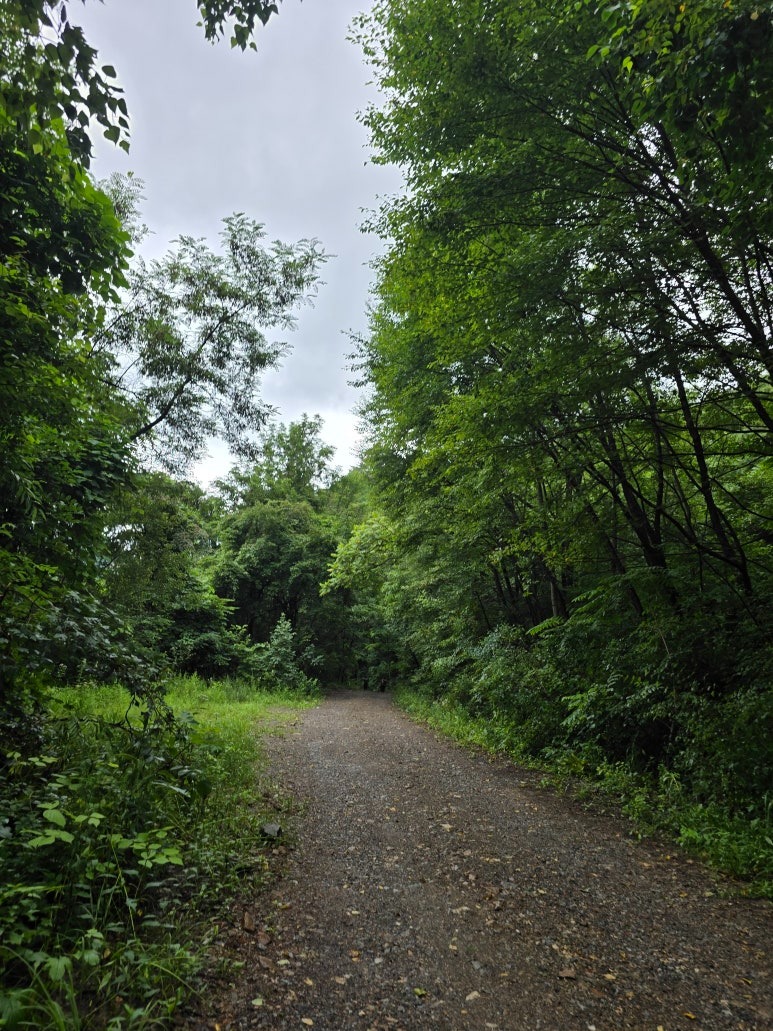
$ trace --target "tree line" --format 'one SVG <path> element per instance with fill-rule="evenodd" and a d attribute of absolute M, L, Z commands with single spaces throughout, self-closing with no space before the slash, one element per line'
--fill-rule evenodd
<path fill-rule="evenodd" d="M 371 218 L 388 247 L 379 263 L 369 332 L 355 345 L 354 368 L 369 393 L 363 408 L 377 505 L 338 552 L 330 582 L 370 591 L 402 643 L 405 673 L 436 706 L 461 706 L 522 756 L 548 758 L 613 781 L 621 771 L 769 829 L 771 706 L 771 350 L 773 319 L 772 183 L 773 27 L 769 10 L 755 3 L 510 3 L 493 0 L 429 0 L 406 6 L 383 0 L 359 20 L 355 33 L 370 61 L 382 98 L 364 116 L 379 160 L 401 166 L 407 188 Z"/>

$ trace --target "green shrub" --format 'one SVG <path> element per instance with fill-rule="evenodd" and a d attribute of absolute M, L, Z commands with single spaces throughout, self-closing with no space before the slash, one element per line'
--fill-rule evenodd
<path fill-rule="evenodd" d="M 269 708 L 251 685 L 210 684 L 192 676 L 170 683 L 166 703 L 159 698 L 135 699 L 118 687 L 93 686 L 51 693 L 31 749 L 6 749 L 0 762 L 0 1028 L 136 1028 L 160 1026 L 190 991 L 199 963 L 196 924 L 227 902 L 229 892 L 246 883 L 253 890 L 265 880 L 268 865 L 259 845 L 262 809 L 256 802 L 255 766 L 259 755 L 254 724 Z"/>
<path fill-rule="evenodd" d="M 295 635 L 290 621 L 285 614 L 281 614 L 272 633 L 268 643 L 259 654 L 256 664 L 260 685 L 268 691 L 287 690 L 303 695 L 313 695 L 318 692 L 319 686 L 318 681 L 304 672 L 303 667 L 314 667 L 320 660 L 309 647 L 299 655 L 296 649 Z"/>

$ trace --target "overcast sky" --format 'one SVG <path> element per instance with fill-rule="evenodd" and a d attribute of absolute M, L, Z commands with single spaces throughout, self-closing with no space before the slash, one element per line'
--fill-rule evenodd
<path fill-rule="evenodd" d="M 288 0 L 256 37 L 259 52 L 232 50 L 227 39 L 212 47 L 197 26 L 196 0 L 106 0 L 104 5 L 91 1 L 70 10 L 73 20 L 83 25 L 87 40 L 98 49 L 100 63 L 114 65 L 126 96 L 132 123 L 131 153 L 127 155 L 106 143 L 98 147 L 93 170 L 97 177 L 130 169 L 145 181 L 144 220 L 155 234 L 142 247 L 147 257 L 160 254 L 179 233 L 207 237 L 214 245 L 222 218 L 238 210 L 265 224 L 269 238 L 290 242 L 316 236 L 330 255 L 314 308 L 301 311 L 297 329 L 286 337 L 292 348 L 280 370 L 265 375 L 263 395 L 285 423 L 295 420 L 304 412 L 323 416 L 327 441 L 337 447 L 336 463 L 346 469 L 356 462 L 356 392 L 347 384 L 346 356 L 350 349 L 347 331 L 363 331 L 371 272 L 367 264 L 379 247 L 379 241 L 358 231 L 364 213 L 399 188 L 398 172 L 370 164 L 366 133 L 356 117 L 375 96 L 358 48 L 345 38 L 353 16 L 368 6 L 368 0 Z M 198 473 L 204 481 L 225 474 L 232 461 L 218 447 Z"/>

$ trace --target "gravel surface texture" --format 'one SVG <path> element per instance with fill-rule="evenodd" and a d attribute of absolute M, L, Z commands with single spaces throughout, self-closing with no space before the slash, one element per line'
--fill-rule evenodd
<path fill-rule="evenodd" d="M 340 691 L 300 717 L 285 736 L 270 740 L 271 776 L 305 805 L 290 831 L 297 843 L 288 852 L 283 875 L 264 898 L 243 900 L 220 947 L 245 964 L 227 985 L 214 986 L 205 1016 L 189 1017 L 188 1028 L 398 1031 L 441 1028 L 450 1031 L 608 1031 L 625 1028 L 640 1031 L 737 1030 L 773 1028 L 769 951 L 773 909 L 767 902 L 734 897 L 730 886 L 663 844 L 633 841 L 622 818 L 586 811 L 579 802 L 538 787 L 538 776 L 510 764 L 466 751 L 408 720 L 384 695 Z"/>

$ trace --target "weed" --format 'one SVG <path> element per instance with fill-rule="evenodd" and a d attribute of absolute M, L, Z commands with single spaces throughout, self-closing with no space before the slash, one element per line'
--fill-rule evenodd
<path fill-rule="evenodd" d="M 268 875 L 268 863 L 260 847 L 259 825 L 264 816 L 256 779 L 261 724 L 281 724 L 301 702 L 285 694 L 260 695 L 240 682 L 210 684 L 193 677 L 171 682 L 164 700 L 152 706 L 133 703 L 121 688 L 90 685 L 58 692 L 49 699 L 51 715 L 42 728 L 34 755 L 13 751 L 0 756 L 0 814 L 0 966 L 0 1028 L 144 1030 L 166 1026 L 180 1003 L 194 989 L 210 918 L 246 880 L 258 888 Z"/>

